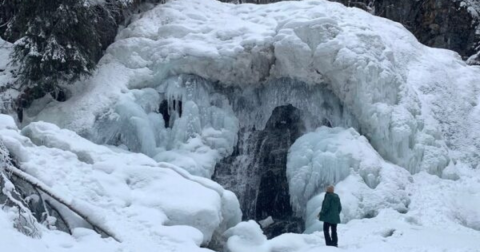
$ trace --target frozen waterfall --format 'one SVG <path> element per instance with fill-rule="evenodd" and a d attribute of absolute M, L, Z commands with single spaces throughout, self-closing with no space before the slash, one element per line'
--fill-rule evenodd
<path fill-rule="evenodd" d="M 114 107 L 98 119 L 92 131 L 92 138 L 99 143 L 121 146 L 131 151 L 142 152 L 159 161 L 172 163 L 181 167 L 193 174 L 209 178 L 214 174 L 213 179 L 235 193 L 239 199 L 244 215 L 244 219 L 262 220 L 270 216 L 274 218 L 275 225 L 271 226 L 270 235 L 277 235 L 288 231 L 303 232 L 303 221 L 294 215 L 291 205 L 286 170 L 288 150 L 298 137 L 321 126 L 336 127 L 358 127 L 356 120 L 325 85 L 312 85 L 286 78 L 274 80 L 246 88 L 234 87 L 226 87 L 199 77 L 190 75 L 182 75 L 164 80 L 157 86 L 135 90 L 122 96 Z"/>
<path fill-rule="evenodd" d="M 347 220 L 377 216 L 379 209 L 387 208 L 401 214 L 409 212 L 409 198 L 405 190 L 411 183 L 410 175 L 427 173 L 442 177 L 455 178 L 454 166 L 463 162 L 470 166 L 478 166 L 478 89 L 478 73 L 449 52 L 424 47 L 405 29 L 397 24 L 376 18 L 365 12 L 324 1 L 305 1 L 263 6 L 221 4 L 215 1 L 193 0 L 172 1 L 141 14 L 118 34 L 116 42 L 110 46 L 99 64 L 99 69 L 71 99 L 61 104 L 43 101 L 41 110 L 30 109 L 27 120 L 45 120 L 75 131 L 95 142 L 145 154 L 157 161 L 171 163 L 194 175 L 215 180 L 237 195 L 245 219 L 261 220 L 271 216 L 274 223 L 264 230 L 270 236 L 289 231 L 302 232 L 304 227 L 309 232 L 319 229 L 315 214 L 320 206 L 323 186 L 334 183 L 348 204 L 342 217 Z"/>

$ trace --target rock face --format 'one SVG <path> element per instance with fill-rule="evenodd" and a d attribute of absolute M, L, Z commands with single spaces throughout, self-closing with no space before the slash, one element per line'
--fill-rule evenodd
<path fill-rule="evenodd" d="M 480 1 L 476 0 L 425 0 L 421 1 L 407 0 L 329 0 L 341 3 L 347 6 L 360 8 L 382 17 L 401 23 L 415 35 L 420 42 L 428 46 L 447 49 L 455 51 L 461 55 L 463 59 L 468 60 L 468 64 L 480 64 L 480 27 L 479 23 Z M 219 0 L 224 2 L 241 3 L 250 3 L 263 4 L 283 1 L 281 0 Z"/>
<path fill-rule="evenodd" d="M 415 35 L 419 41 L 426 45 L 434 47 L 449 49 L 458 52 L 462 57 L 467 58 L 476 53 L 475 49 L 480 39 L 480 34 L 476 34 L 478 24 L 476 8 L 480 3 L 473 1 L 445 0 L 428 0 L 422 1 L 400 0 L 382 0 L 380 1 L 374 1 L 375 14 L 401 23 Z"/>
<path fill-rule="evenodd" d="M 301 119 L 301 111 L 291 105 L 275 107 L 264 130 L 242 130 L 239 134 L 239 141 L 235 153 L 218 164 L 214 176 L 214 180 L 231 190 L 238 196 L 245 220 L 254 219 L 258 221 L 263 220 L 271 216 L 275 222 L 263 230 L 268 237 L 274 237 L 283 233 L 290 232 L 299 233 L 303 232 L 303 220 L 293 217 L 293 211 L 291 206 L 286 170 L 287 154 L 290 147 L 305 131 L 305 127 Z"/>

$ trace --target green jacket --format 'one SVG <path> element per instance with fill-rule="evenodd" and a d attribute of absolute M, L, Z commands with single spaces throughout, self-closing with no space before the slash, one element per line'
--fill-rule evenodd
<path fill-rule="evenodd" d="M 340 223 L 340 213 L 342 209 L 340 199 L 338 195 L 334 193 L 329 193 L 327 192 L 323 201 L 322 206 L 321 213 L 320 211 L 319 217 L 320 221 L 327 222 L 327 223 L 336 224 Z"/>

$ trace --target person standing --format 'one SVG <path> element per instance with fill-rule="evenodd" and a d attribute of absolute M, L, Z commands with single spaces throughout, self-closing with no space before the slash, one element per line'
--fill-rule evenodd
<path fill-rule="evenodd" d="M 337 194 L 334 193 L 334 186 L 327 186 L 326 193 L 323 201 L 321 210 L 319 214 L 319 220 L 324 222 L 323 227 L 326 245 L 329 246 L 333 246 L 338 247 L 337 224 L 340 223 L 340 213 L 342 209 L 340 198 Z M 331 229 L 331 235 L 329 234 Z"/>

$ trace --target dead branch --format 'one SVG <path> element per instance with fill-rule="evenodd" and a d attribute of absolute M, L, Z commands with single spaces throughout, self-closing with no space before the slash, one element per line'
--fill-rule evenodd
<path fill-rule="evenodd" d="M 14 176 L 28 183 L 33 187 L 44 193 L 54 199 L 61 204 L 65 206 L 83 219 L 89 224 L 93 227 L 93 229 L 103 233 L 117 241 L 121 243 L 121 240 L 115 236 L 112 232 L 107 229 L 109 228 L 103 227 L 103 223 L 98 223 L 94 220 L 86 213 L 84 213 L 81 209 L 71 202 L 69 202 L 54 192 L 45 184 L 34 177 L 26 173 L 15 167 L 11 166 L 8 166 L 4 169 L 9 172 Z"/>

